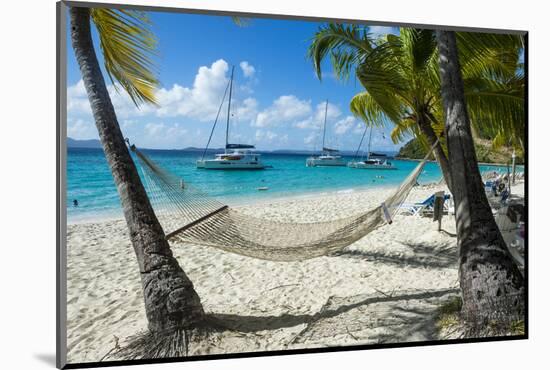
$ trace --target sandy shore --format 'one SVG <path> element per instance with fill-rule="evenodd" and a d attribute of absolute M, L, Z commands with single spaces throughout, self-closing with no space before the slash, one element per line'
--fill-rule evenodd
<path fill-rule="evenodd" d="M 215 333 L 192 346 L 190 354 L 197 355 L 390 342 L 404 342 L 438 339 L 434 321 L 438 306 L 458 292 L 455 226 L 454 216 L 444 216 L 442 232 L 438 232 L 436 224 L 428 217 L 397 216 L 393 224 L 381 227 L 336 255 L 322 257 L 301 262 L 279 263 L 248 258 L 205 247 L 176 245 L 172 247 L 180 264 L 194 283 L 206 311 L 234 329 Z M 125 338 L 147 329 L 138 267 L 128 236 L 124 220 L 109 220 L 99 222 L 68 225 L 68 359 L 70 363 L 100 361 L 114 346 L 116 337 L 123 343 Z M 308 221 L 333 219 L 360 212 L 380 203 L 390 193 L 390 188 L 327 195 L 322 198 L 306 197 L 239 206 L 242 211 L 261 217 L 278 220 Z M 414 188 L 407 201 L 421 201 L 442 187 L 425 186 Z M 516 194 L 523 193 L 523 186 L 513 189 Z"/>

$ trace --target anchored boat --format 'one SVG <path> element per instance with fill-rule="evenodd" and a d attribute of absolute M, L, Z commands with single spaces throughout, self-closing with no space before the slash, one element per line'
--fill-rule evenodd
<path fill-rule="evenodd" d="M 196 164 L 197 168 L 206 169 L 212 169 L 225 170 L 236 169 L 240 170 L 249 169 L 263 169 L 271 167 L 264 164 L 261 159 L 261 154 L 254 152 L 254 145 L 244 144 L 232 144 L 228 143 L 232 92 L 234 70 L 233 66 L 230 81 L 222 99 L 208 142 L 201 159 L 197 160 Z M 229 95 L 226 128 L 226 137 L 225 152 L 220 154 L 216 154 L 214 159 L 206 159 L 204 158 L 211 140 L 226 94 L 229 88 Z"/>
<path fill-rule="evenodd" d="M 365 160 L 362 156 L 360 160 L 356 159 L 360 150 L 366 133 L 368 128 L 365 126 L 365 130 L 362 136 L 361 140 L 354 157 L 354 160 L 348 162 L 347 166 L 351 168 L 364 169 L 397 169 L 389 160 L 387 156 L 383 154 L 372 153 L 370 150 L 372 135 L 372 126 L 369 134 L 369 140 L 367 153 L 367 157 Z"/>
<path fill-rule="evenodd" d="M 345 166 L 345 162 L 343 161 L 341 156 L 338 153 L 340 152 L 336 149 L 332 149 L 325 146 L 326 129 L 326 125 L 328 105 L 328 100 L 326 101 L 323 134 L 322 154 L 318 156 L 314 156 L 307 158 L 306 163 L 306 167 L 332 166 Z"/>

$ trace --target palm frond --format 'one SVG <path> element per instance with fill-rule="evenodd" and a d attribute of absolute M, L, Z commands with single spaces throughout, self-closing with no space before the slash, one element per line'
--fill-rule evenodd
<path fill-rule="evenodd" d="M 403 70 L 399 58 L 389 44 L 383 44 L 376 47 L 360 65 L 356 68 L 356 74 L 358 79 L 372 98 L 389 119 L 394 122 L 399 122 L 402 118 L 404 106 L 413 104 L 410 95 L 410 82 Z"/>
<path fill-rule="evenodd" d="M 473 125 L 481 136 L 487 138 L 495 138 L 499 135 L 506 135 L 508 138 L 508 143 L 515 146 L 522 147 L 524 142 L 525 123 L 524 106 L 524 85 L 522 77 L 517 76 L 505 82 L 501 82 L 489 79 L 483 79 L 477 78 L 464 80 L 465 88 L 465 95 L 470 117 Z"/>
<path fill-rule="evenodd" d="M 410 63 L 412 73 L 417 74 L 423 72 L 429 64 L 429 60 L 432 58 L 436 51 L 436 43 L 434 31 L 430 30 L 410 28 L 402 28 L 400 31 L 400 39 L 402 42 L 402 49 L 407 55 L 407 59 Z"/>
<path fill-rule="evenodd" d="M 116 82 L 126 91 L 136 106 L 144 102 L 156 104 L 155 90 L 159 83 L 154 58 L 156 54 L 156 39 L 150 29 L 150 22 L 145 12 L 134 10 L 99 8 L 92 8 L 91 17 L 97 29 L 101 48 L 104 58 L 107 73 L 114 86 L 118 89 Z"/>
<path fill-rule="evenodd" d="M 405 119 L 400 122 L 396 123 L 392 130 L 390 134 L 392 141 L 396 144 L 405 140 L 411 137 L 415 137 L 417 133 L 415 129 L 417 127 L 415 121 L 411 119 Z"/>
<path fill-rule="evenodd" d="M 362 58 L 372 50 L 372 40 L 366 31 L 356 25 L 347 25 L 330 23 L 320 27 L 312 39 L 307 54 L 308 58 L 312 60 L 317 78 L 322 79 L 321 64 L 324 59 L 330 55 L 332 63 L 338 78 L 345 80 L 350 77 L 350 72 L 355 66 L 361 62 Z"/>
<path fill-rule="evenodd" d="M 519 66 L 519 60 L 520 52 L 523 47 L 523 41 L 521 36 L 515 35 L 466 32 L 457 32 L 457 43 L 463 76 L 477 76 L 488 77 L 499 80 L 504 80 L 516 74 Z"/>
<path fill-rule="evenodd" d="M 246 27 L 251 23 L 252 19 L 251 18 L 232 16 L 234 17 L 231 17 L 233 22 L 238 26 L 241 27 Z"/>
<path fill-rule="evenodd" d="M 350 110 L 354 115 L 362 120 L 369 126 L 379 127 L 384 125 L 385 114 L 381 108 L 378 104 L 366 90 L 357 94 L 353 97 L 350 103 Z"/>

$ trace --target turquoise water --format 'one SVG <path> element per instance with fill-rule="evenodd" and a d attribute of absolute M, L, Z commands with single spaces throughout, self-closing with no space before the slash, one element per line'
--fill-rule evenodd
<path fill-rule="evenodd" d="M 331 191 L 349 191 L 360 188 L 392 187 L 398 185 L 419 162 L 392 160 L 398 170 L 363 170 L 344 167 L 319 167 L 311 168 L 305 167 L 306 155 L 272 154 L 262 154 L 263 161 L 274 168 L 257 171 L 230 171 L 200 170 L 195 168 L 195 162 L 200 154 L 173 150 L 146 150 L 145 153 L 156 162 L 200 189 L 231 204 L 245 203 L 257 200 L 266 200 L 278 197 L 291 196 Z M 67 209 L 69 222 L 90 219 L 122 216 L 118 195 L 109 169 L 101 149 L 70 148 L 68 152 L 67 173 Z M 418 183 L 438 182 L 442 176 L 437 163 L 427 163 Z M 507 171 L 504 167 L 480 166 L 482 171 L 492 170 Z M 268 191 L 258 191 L 257 187 L 269 187 Z M 74 199 L 78 199 L 79 207 L 74 207 L 72 203 Z"/>

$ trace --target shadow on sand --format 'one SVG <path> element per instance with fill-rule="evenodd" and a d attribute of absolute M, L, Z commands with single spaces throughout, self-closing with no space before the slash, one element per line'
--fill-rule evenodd
<path fill-rule="evenodd" d="M 312 315 L 295 315 L 285 314 L 278 316 L 246 316 L 230 314 L 209 314 L 209 320 L 220 329 L 232 330 L 247 333 L 253 333 L 266 330 L 273 330 L 305 324 L 310 327 L 319 322 L 335 318 L 343 324 L 347 322 L 342 316 L 354 310 L 366 311 L 374 305 L 377 313 L 376 321 L 378 325 L 383 325 L 383 319 L 394 324 L 397 322 L 402 324 L 416 322 L 411 326 L 410 331 L 420 331 L 433 332 L 432 320 L 427 320 L 427 315 L 431 315 L 433 310 L 426 309 L 425 305 L 411 305 L 410 301 L 423 301 L 437 299 L 450 295 L 458 293 L 458 289 L 443 289 L 430 291 L 408 292 L 393 292 L 393 294 L 382 293 L 374 295 L 361 295 L 343 298 L 335 297 L 330 298 L 320 312 Z M 372 321 L 373 315 L 365 319 Z M 383 305 L 387 310 L 380 309 Z M 379 314 L 384 311 L 383 317 Z"/>
<path fill-rule="evenodd" d="M 363 259 L 369 261 L 399 266 L 405 266 L 421 268 L 450 268 L 456 266 L 458 261 L 457 250 L 455 246 L 451 246 L 446 248 L 439 248 L 423 243 L 401 243 L 414 251 L 414 255 L 408 256 L 389 255 L 375 251 L 353 250 L 343 250 L 331 256 Z"/>

